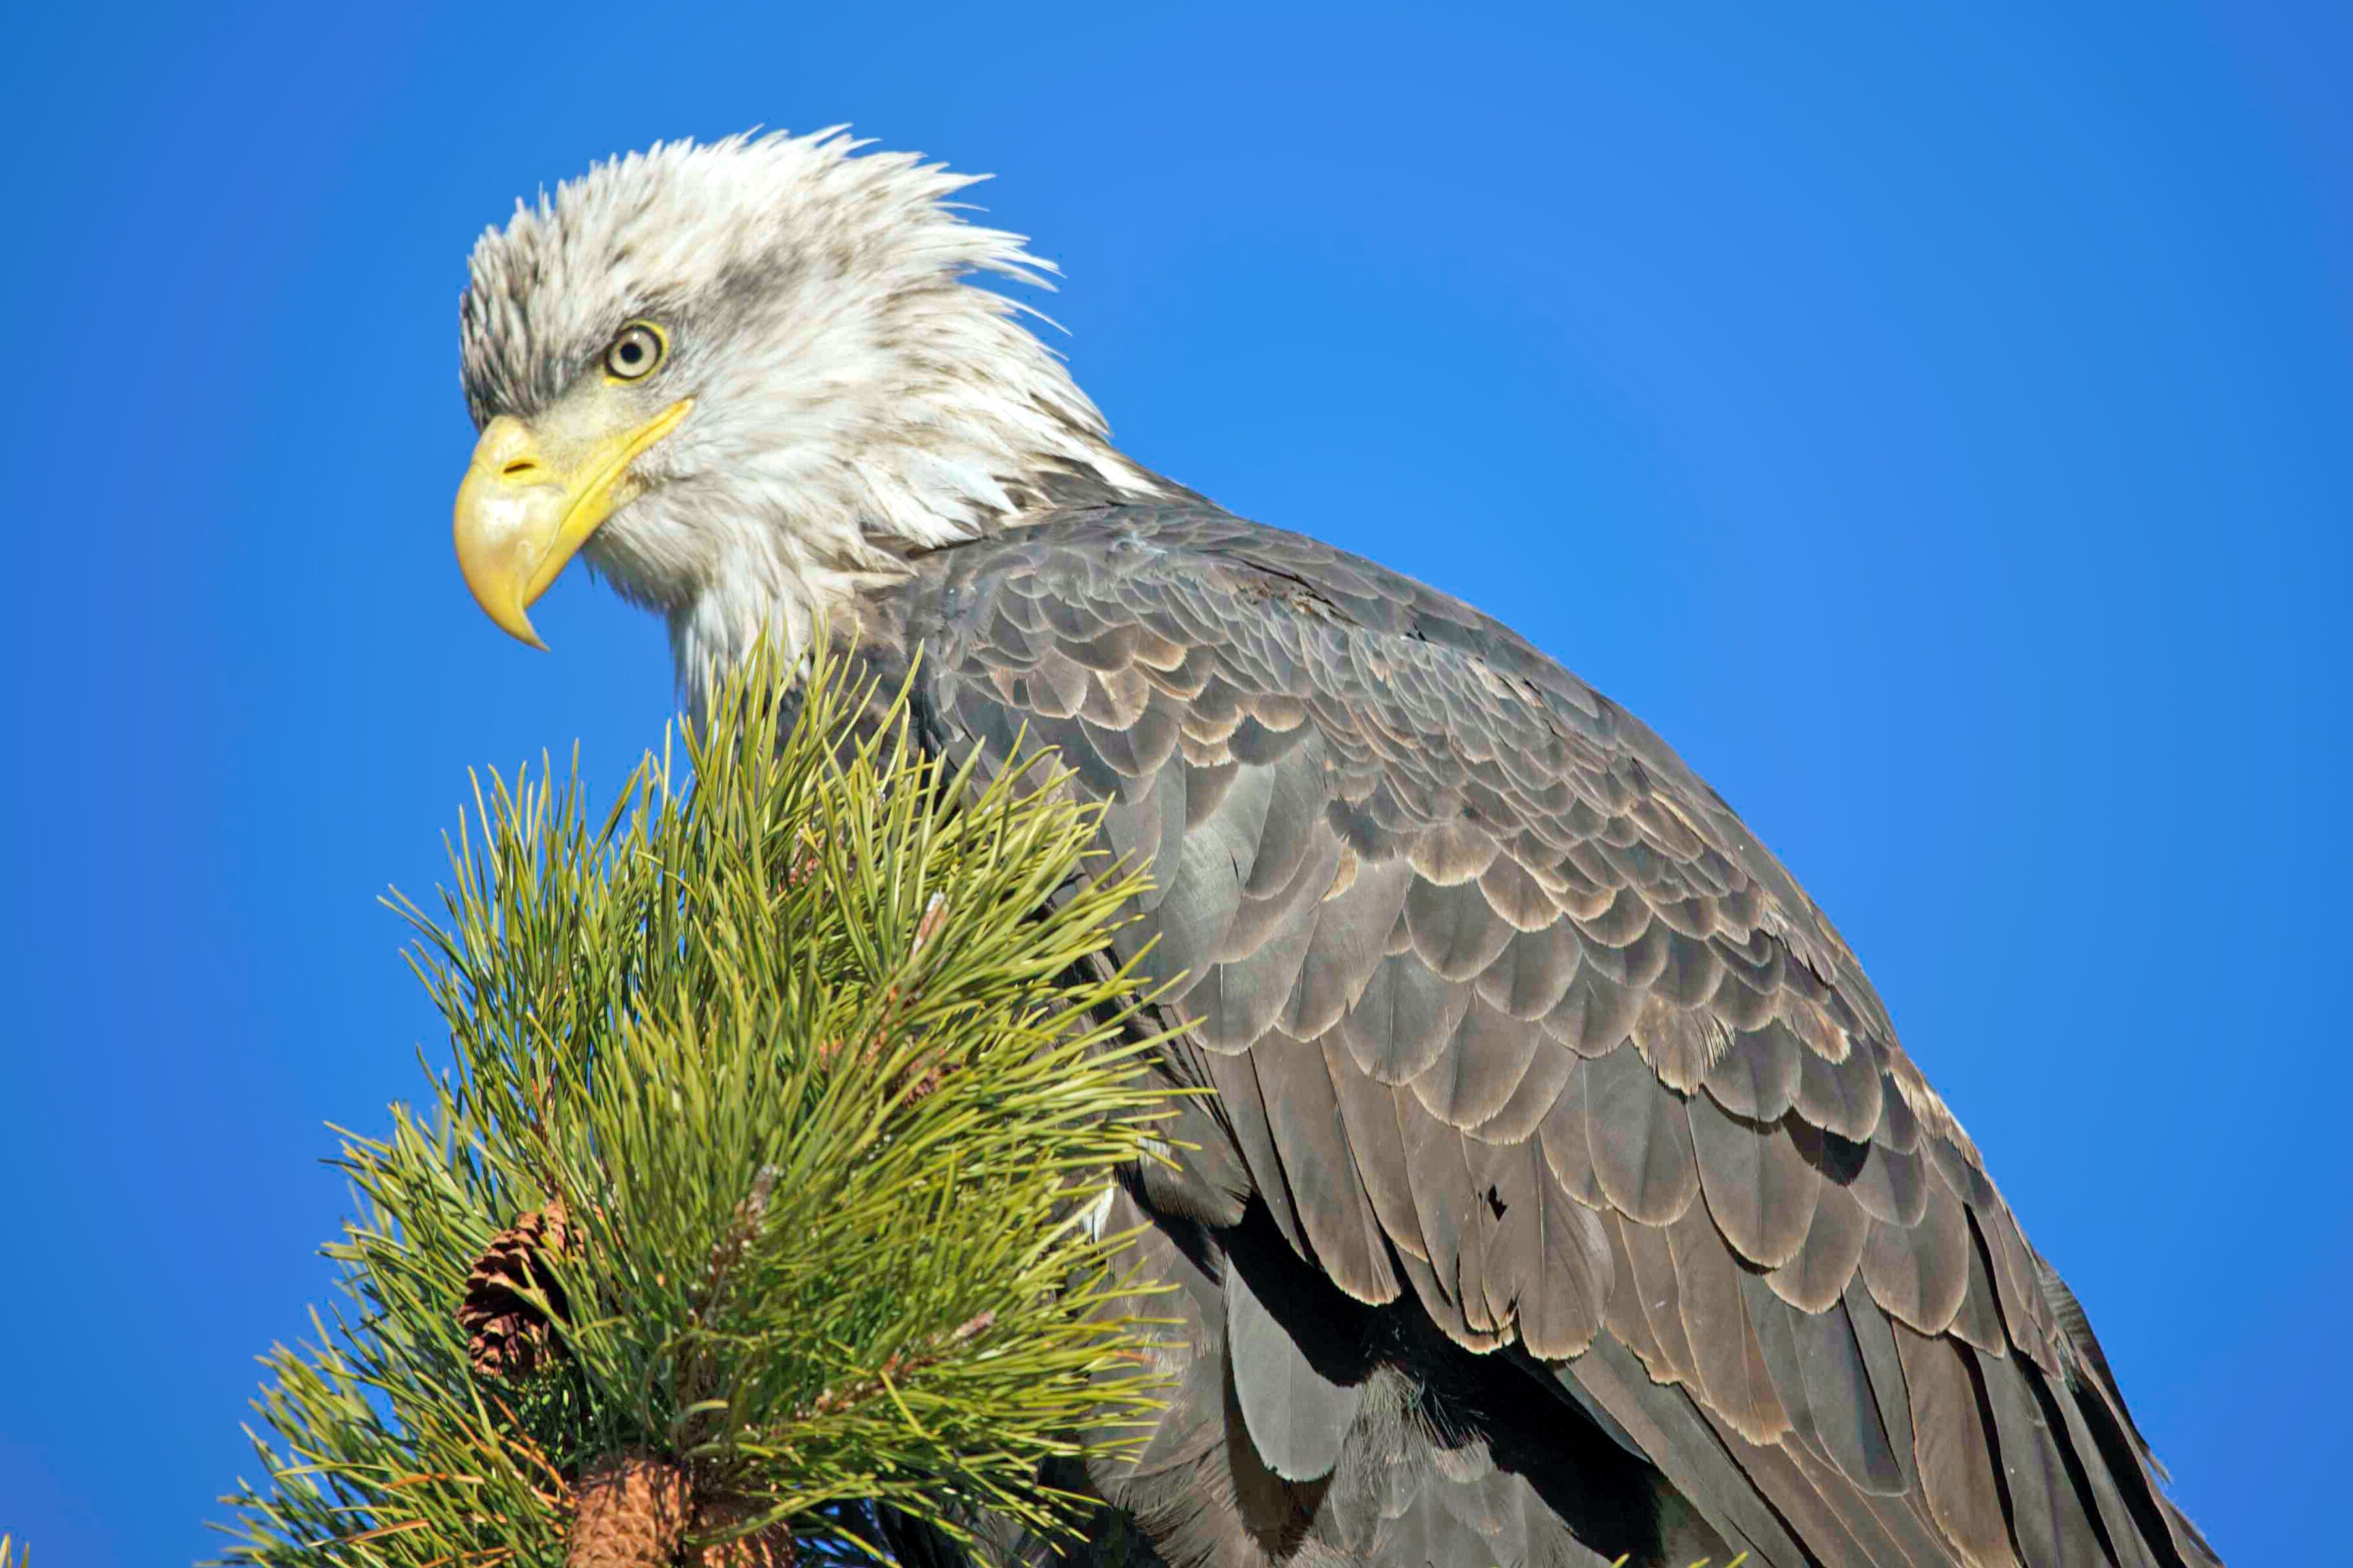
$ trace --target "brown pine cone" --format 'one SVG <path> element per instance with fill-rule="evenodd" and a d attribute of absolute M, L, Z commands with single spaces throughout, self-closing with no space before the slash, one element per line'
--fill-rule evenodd
<path fill-rule="evenodd" d="M 628 1453 L 596 1463 L 572 1487 L 575 1513 L 565 1560 L 566 1568 L 673 1568 L 689 1525 L 691 1500 L 687 1475 L 675 1462 Z"/>
<path fill-rule="evenodd" d="M 563 1294 L 548 1262 L 564 1252 L 567 1240 L 567 1215 L 561 1201 L 551 1201 L 543 1209 L 526 1212 L 493 1239 L 470 1269 L 456 1318 L 469 1337 L 469 1357 L 475 1373 L 485 1378 L 527 1375 L 562 1352 L 548 1318 L 523 1292 L 536 1289 L 560 1319 L 565 1308 Z"/>
<path fill-rule="evenodd" d="M 746 1535 L 707 1545 L 689 1554 L 694 1568 L 795 1568 L 797 1552 L 789 1526 L 779 1522 Z M 698 1502 L 695 1511 L 694 1533 L 705 1534 L 738 1524 L 759 1511 L 753 1504 L 735 1500 Z"/>

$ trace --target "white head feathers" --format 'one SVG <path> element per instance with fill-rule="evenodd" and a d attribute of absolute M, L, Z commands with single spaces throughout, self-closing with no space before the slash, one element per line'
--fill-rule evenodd
<path fill-rule="evenodd" d="M 583 554 L 626 595 L 668 615 L 681 676 L 739 657 L 764 636 L 800 644 L 815 614 L 844 605 L 862 584 L 898 575 L 906 553 L 977 536 L 1038 499 L 1057 474 L 1123 493 L 1153 494 L 1161 483 L 1113 451 L 1101 416 L 1056 357 L 1014 319 L 1021 307 L 970 280 L 982 273 L 1043 286 L 1050 266 L 1025 253 L 1019 237 L 965 222 L 950 199 L 975 180 L 906 154 L 852 155 L 860 145 L 840 131 L 666 144 L 597 165 L 478 241 L 461 308 L 462 382 L 478 426 L 502 413 L 532 420 L 599 381 L 599 356 L 625 322 L 657 321 L 672 343 L 662 378 L 695 406 L 684 423 L 634 464 L 638 489 L 591 538 Z"/>

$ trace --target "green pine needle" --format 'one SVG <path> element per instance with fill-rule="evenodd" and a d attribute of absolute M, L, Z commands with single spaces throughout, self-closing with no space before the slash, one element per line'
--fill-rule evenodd
<path fill-rule="evenodd" d="M 229 1563 L 289 1565 L 560 1563 L 573 1479 L 603 1457 L 644 1452 L 683 1463 L 699 1498 L 726 1496 L 811 1538 L 860 1538 L 863 1507 L 886 1504 L 951 1531 L 983 1507 L 1052 1537 L 1078 1506 L 1036 1480 L 1041 1460 L 1128 1440 L 1155 1399 L 1118 1248 L 1082 1223 L 1113 1167 L 1142 1158 L 1166 1106 L 1132 982 L 1099 956 L 1139 878 L 1094 858 L 1095 820 L 1039 763 L 986 785 L 925 760 L 909 742 L 904 710 L 821 662 L 789 695 L 765 665 L 736 679 L 685 742 L 692 784 L 649 754 L 608 813 L 592 816 L 577 779 L 493 780 L 456 841 L 443 920 L 401 904 L 420 937 L 411 961 L 449 1026 L 454 1063 L 381 1139 L 345 1134 L 342 1153 L 361 1212 L 329 1254 L 343 1266 L 343 1300 L 315 1317 L 311 1342 L 270 1352 L 253 1438 L 266 1479 L 234 1494 Z M 552 1264 L 563 1307 L 559 1355 L 529 1378 L 478 1378 L 455 1314 L 473 1260 L 520 1213 L 561 1202 L 571 1240 Z"/>

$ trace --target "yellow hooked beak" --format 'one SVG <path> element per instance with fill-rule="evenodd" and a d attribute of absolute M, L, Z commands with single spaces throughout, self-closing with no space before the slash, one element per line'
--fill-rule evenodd
<path fill-rule="evenodd" d="M 692 408 L 691 398 L 680 401 L 640 426 L 592 439 L 559 455 L 520 418 L 501 415 L 484 426 L 455 504 L 454 543 L 461 571 L 478 604 L 501 628 L 534 647 L 545 649 L 525 613 L 617 506 L 617 493 L 633 460 L 673 429 Z"/>

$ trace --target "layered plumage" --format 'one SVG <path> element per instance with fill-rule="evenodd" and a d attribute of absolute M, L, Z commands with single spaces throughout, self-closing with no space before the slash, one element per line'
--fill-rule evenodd
<path fill-rule="evenodd" d="M 586 397 L 596 355 L 623 321 L 658 318 L 681 346 L 664 373 L 694 412 L 638 463 L 638 489 L 587 544 L 591 562 L 670 616 L 685 680 L 758 636 L 805 638 L 822 620 L 883 676 L 910 679 L 928 743 L 987 765 L 1049 743 L 1104 813 L 1108 847 L 1150 865 L 1155 887 L 1119 943 L 1169 985 L 1170 1073 L 1205 1087 L 1174 1166 L 1132 1172 L 1107 1223 L 1144 1225 L 1145 1256 L 1180 1309 L 1159 1347 L 1176 1395 L 1140 1456 L 1090 1478 L 1110 1501 L 1103 1552 L 1145 1544 L 1169 1563 L 1349 1561 L 1394 1564 L 1667 1563 L 2170 1565 L 2216 1561 L 2170 1501 L 2079 1307 L 2025 1237 L 1960 1126 L 1907 1057 L 1853 954 L 1787 871 L 1655 735 L 1519 637 L 1453 599 L 1319 543 L 1240 520 L 1117 456 L 1092 406 L 970 271 L 1033 272 L 1016 242 L 946 214 L 949 176 L 822 137 L 670 149 L 599 170 L 480 247 L 466 315 L 468 390 L 479 420 Z"/>

